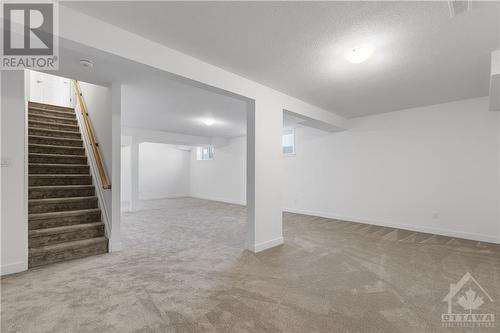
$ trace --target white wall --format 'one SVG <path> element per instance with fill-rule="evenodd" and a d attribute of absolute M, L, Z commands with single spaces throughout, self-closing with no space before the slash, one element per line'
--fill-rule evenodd
<path fill-rule="evenodd" d="M 500 114 L 488 111 L 488 98 L 485 97 L 353 119 L 350 130 L 338 133 L 329 133 L 306 127 L 296 127 L 296 155 L 283 157 L 283 210 L 342 219 L 493 242 L 500 242 L 499 184 L 500 132 Z M 191 196 L 230 202 L 241 202 L 245 184 L 238 181 L 244 171 L 244 145 L 237 140 L 226 147 L 217 149 L 215 161 L 191 161 Z"/>
<path fill-rule="evenodd" d="M 125 203 L 129 203 L 131 199 L 131 170 L 130 166 L 131 150 L 131 146 L 122 146 L 121 149 L 121 202 Z M 127 208 L 122 205 L 122 209 Z"/>
<path fill-rule="evenodd" d="M 190 174 L 191 179 L 190 196 L 195 197 L 244 205 L 246 201 L 246 137 L 239 137 L 230 140 L 228 146 L 216 147 L 214 160 L 206 161 L 200 161 L 196 160 L 196 149 L 194 149 L 191 155 Z"/>
<path fill-rule="evenodd" d="M 499 197 L 499 126 L 498 113 L 488 112 L 488 98 L 478 98 L 360 118 L 353 120 L 351 129 L 342 133 L 330 134 L 307 128 L 296 128 L 296 157 L 285 157 L 284 210 L 362 222 L 400 227 L 415 230 L 488 241 L 500 242 L 499 215 L 498 207 Z"/>
<path fill-rule="evenodd" d="M 29 73 L 21 71 L 1 71 L 1 78 L 1 157 L 2 161 L 1 176 L 1 275 L 8 274 L 26 270 L 28 266 L 28 223 L 27 219 L 26 148 L 27 141 L 26 122 L 27 102 L 26 98 L 29 94 Z"/>
<path fill-rule="evenodd" d="M 30 95 L 29 99 L 30 101 L 63 106 L 70 107 L 74 106 L 72 98 L 72 91 L 71 80 L 67 78 L 64 78 L 45 73 L 34 71 L 28 71 L 30 75 Z"/>
<path fill-rule="evenodd" d="M 122 93 L 122 85 L 117 82 L 113 82 L 110 89 L 111 95 L 111 121 L 110 125 L 112 134 L 111 139 L 111 161 L 113 161 L 111 171 L 109 175 L 112 183 L 111 198 L 112 205 L 111 206 L 112 210 L 110 249 L 111 252 L 120 251 L 122 248 L 121 235 L 121 231 L 120 227 L 121 223 L 121 202 L 120 198 L 121 192 L 121 141 L 122 137 L 121 132 L 121 125 Z"/>
<path fill-rule="evenodd" d="M 82 93 L 89 115 L 97 141 L 99 146 L 107 173 L 110 174 L 111 167 L 112 147 L 112 140 L 111 121 L 112 117 L 111 106 L 111 89 L 108 87 L 96 85 L 80 81 L 79 83 Z"/>
<path fill-rule="evenodd" d="M 160 198 L 183 197 L 189 195 L 189 167 L 190 151 L 182 150 L 172 145 L 153 143 L 141 143 L 139 146 L 139 200 L 147 200 Z"/>
<path fill-rule="evenodd" d="M 138 200 L 149 200 L 165 198 L 185 197 L 189 196 L 190 186 L 190 151 L 179 149 L 177 145 L 143 142 L 138 145 Z M 121 182 L 122 190 L 121 196 L 123 205 L 123 210 L 128 210 L 132 194 L 131 146 L 124 146 L 122 150 L 121 162 L 122 166 L 121 171 L 122 178 Z"/>

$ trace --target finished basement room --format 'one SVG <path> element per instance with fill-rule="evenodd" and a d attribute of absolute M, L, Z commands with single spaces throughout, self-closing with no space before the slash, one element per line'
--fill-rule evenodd
<path fill-rule="evenodd" d="M 2 2 L 1 119 L 1 296 L 1 332 L 33 332 L 338 333 L 498 333 L 500 290 L 500 2 L 494 1 L 78 1 L 44 1 L 35 3 Z M 30 66 L 25 56 L 39 61 Z"/>

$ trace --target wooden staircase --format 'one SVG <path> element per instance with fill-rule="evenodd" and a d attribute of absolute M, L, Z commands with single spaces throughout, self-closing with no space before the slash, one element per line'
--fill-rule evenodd
<path fill-rule="evenodd" d="M 28 143 L 29 163 L 28 167 L 29 181 L 28 187 L 29 263 L 30 268 L 47 264 L 104 253 L 108 252 L 108 241 L 104 233 L 104 225 L 101 221 L 101 215 L 84 147 L 74 109 L 58 106 L 30 102 L 28 116 Z"/>

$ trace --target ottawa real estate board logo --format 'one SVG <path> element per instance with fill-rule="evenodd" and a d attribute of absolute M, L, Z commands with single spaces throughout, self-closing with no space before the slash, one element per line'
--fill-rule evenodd
<path fill-rule="evenodd" d="M 56 3 L 48 1 L 38 2 L 2 1 L 1 9 L 2 25 L 1 60 L 0 69 L 5 70 L 27 69 L 50 70 L 58 70 L 59 51 L 58 38 L 58 8 Z"/>
<path fill-rule="evenodd" d="M 443 300 L 443 302 L 447 302 L 448 306 L 448 312 L 441 315 L 442 326 L 453 328 L 477 328 L 484 327 L 488 328 L 495 327 L 495 316 L 493 312 L 495 308 L 492 297 L 486 291 L 468 271 L 456 284 L 450 284 L 450 290 Z"/>

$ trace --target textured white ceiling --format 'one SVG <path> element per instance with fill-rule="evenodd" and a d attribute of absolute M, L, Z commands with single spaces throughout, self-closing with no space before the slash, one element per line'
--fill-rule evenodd
<path fill-rule="evenodd" d="M 109 54 L 64 40 L 61 41 L 59 72 L 49 73 L 101 85 L 108 85 L 113 81 L 122 82 L 122 126 L 158 130 L 207 137 L 222 137 L 227 138 L 246 135 L 246 122 L 247 102 L 242 100 L 230 97 L 202 87 L 194 86 L 188 82 L 172 76 L 159 70 L 113 55 Z M 79 63 L 79 59 L 89 59 L 94 63 L 94 67 L 90 69 L 82 67 Z M 207 118 L 215 119 L 216 123 L 208 128 L 202 121 Z"/>
<path fill-rule="evenodd" d="M 490 51 L 499 47 L 499 2 L 473 2 L 471 11 L 451 19 L 446 1 L 436 2 L 155 2 L 72 2 L 65 5 L 183 52 L 347 117 L 366 115 L 478 96 L 488 95 Z M 372 58 L 360 65 L 351 65 L 342 57 L 345 49 L 361 43 L 373 43 L 377 49 Z"/>
<path fill-rule="evenodd" d="M 154 129 L 208 137 L 223 137 L 228 138 L 246 135 L 246 120 L 247 104 L 243 101 L 232 98 L 209 91 L 160 77 L 156 78 L 149 77 L 144 80 L 125 85 L 122 92 L 127 102 L 123 106 L 122 122 L 125 126 Z M 203 124 L 206 119 L 214 120 L 214 124 L 210 126 Z"/>

